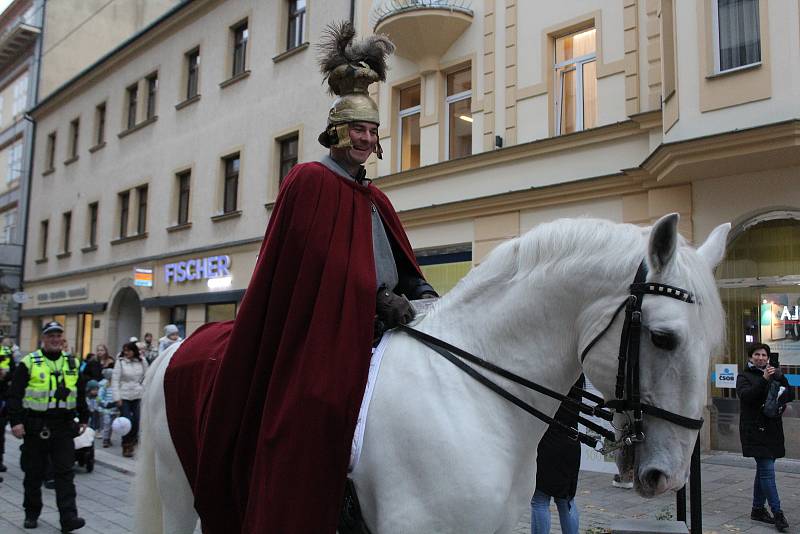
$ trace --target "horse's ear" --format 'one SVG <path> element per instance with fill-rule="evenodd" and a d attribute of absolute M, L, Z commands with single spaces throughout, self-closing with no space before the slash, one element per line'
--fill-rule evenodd
<path fill-rule="evenodd" d="M 698 254 L 705 259 L 711 269 L 713 269 L 723 260 L 727 242 L 727 237 L 731 227 L 731 223 L 724 223 L 715 228 L 710 234 L 706 240 L 697 250 Z"/>
<path fill-rule="evenodd" d="M 678 233 L 677 229 L 679 218 L 679 214 L 675 213 L 671 213 L 660 218 L 652 228 L 649 241 L 648 250 L 648 266 L 651 271 L 657 273 L 662 271 L 670 262 L 673 258 L 676 250 L 678 238 Z"/>

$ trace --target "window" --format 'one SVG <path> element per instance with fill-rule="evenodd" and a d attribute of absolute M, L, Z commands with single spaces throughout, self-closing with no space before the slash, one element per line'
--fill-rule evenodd
<path fill-rule="evenodd" d="M 53 132 L 48 135 L 47 146 L 47 155 L 46 170 L 53 170 L 55 166 L 56 142 L 56 132 Z"/>
<path fill-rule="evenodd" d="M 146 233 L 147 213 L 147 208 L 148 186 L 144 185 L 136 188 L 138 205 L 137 216 L 137 234 L 140 235 Z"/>
<path fill-rule="evenodd" d="M 127 128 L 130 129 L 136 125 L 138 90 L 138 84 L 135 84 L 127 88 Z"/>
<path fill-rule="evenodd" d="M 177 223 L 179 225 L 187 224 L 189 221 L 190 183 L 191 179 L 191 171 L 186 171 L 176 175 L 178 182 L 178 200 Z"/>
<path fill-rule="evenodd" d="M 206 304 L 206 323 L 233 320 L 236 315 L 237 303 L 235 302 L 228 303 Z"/>
<path fill-rule="evenodd" d="M 185 338 L 186 336 L 186 328 L 187 306 L 185 305 L 173 306 L 175 307 L 170 308 L 170 324 L 174 324 L 178 328 L 180 337 Z"/>
<path fill-rule="evenodd" d="M 95 132 L 96 130 L 95 141 L 96 145 L 102 145 L 105 141 L 105 132 L 106 110 L 106 104 L 102 103 L 96 107 L 95 118 Z"/>
<path fill-rule="evenodd" d="M 400 131 L 398 136 L 400 144 L 399 150 L 400 158 L 400 171 L 420 167 L 420 127 L 421 99 L 420 84 L 399 90 L 399 121 Z"/>
<path fill-rule="evenodd" d="M 49 229 L 49 220 L 45 220 L 41 221 L 40 226 L 40 259 L 47 259 L 47 245 Z"/>
<path fill-rule="evenodd" d="M 186 54 L 187 75 L 186 100 L 198 95 L 198 82 L 199 76 L 200 54 L 199 48 L 192 51 Z"/>
<path fill-rule="evenodd" d="M 128 233 L 129 205 L 130 195 L 130 191 L 125 191 L 119 194 L 120 217 L 119 222 L 119 238 L 123 238 L 127 237 Z"/>
<path fill-rule="evenodd" d="M 156 115 L 156 102 L 158 87 L 158 74 L 154 73 L 146 78 L 147 90 L 147 110 L 146 119 L 153 119 Z"/>
<path fill-rule="evenodd" d="M 249 32 L 248 31 L 248 23 L 246 21 L 232 28 L 233 36 L 233 63 L 232 76 L 235 76 L 244 72 L 246 65 L 246 51 Z"/>
<path fill-rule="evenodd" d="M 555 39 L 555 98 L 556 134 L 564 134 L 594 127 L 596 123 L 597 114 L 596 47 L 596 28 L 591 28 Z"/>
<path fill-rule="evenodd" d="M 471 113 L 471 67 L 447 75 L 447 89 L 446 104 L 447 112 L 446 135 L 447 139 L 446 146 L 446 159 L 452 159 L 472 154 L 472 129 L 473 119 Z"/>
<path fill-rule="evenodd" d="M 82 313 L 78 315 L 78 320 L 76 326 L 76 340 L 75 351 L 77 351 L 79 357 L 83 358 L 92 351 L 93 319 L 93 313 Z"/>
<path fill-rule="evenodd" d="M 2 232 L 0 235 L 0 243 L 5 244 L 10 244 L 14 242 L 17 218 L 17 208 L 12 208 L 2 214 L 2 224 L 3 222 Z"/>
<path fill-rule="evenodd" d="M 238 179 L 239 179 L 240 160 L 239 153 L 223 159 L 224 165 L 224 184 L 223 207 L 223 213 L 230 213 L 237 210 Z"/>
<path fill-rule="evenodd" d="M 71 223 L 72 225 L 72 215 L 71 211 L 63 213 L 62 218 L 62 253 L 69 253 L 70 251 Z"/>
<path fill-rule="evenodd" d="M 294 165 L 296 165 L 298 161 L 298 135 L 295 135 L 285 138 L 279 141 L 280 147 L 279 185 L 284 179 Z"/>
<path fill-rule="evenodd" d="M 24 111 L 27 105 L 28 85 L 28 74 L 26 73 L 17 79 L 17 80 L 14 84 L 13 91 L 12 116 L 16 116 Z"/>
<path fill-rule="evenodd" d="M 715 40 L 719 51 L 715 56 L 715 62 L 716 72 L 722 72 L 760 63 L 761 59 L 759 7 L 758 0 L 715 0 L 713 9 L 715 34 Z"/>
<path fill-rule="evenodd" d="M 287 35 L 287 50 L 293 49 L 303 44 L 304 23 L 306 8 L 306 0 L 289 0 L 288 26 Z"/>
<path fill-rule="evenodd" d="M 77 118 L 70 122 L 71 143 L 70 150 L 70 158 L 76 158 L 78 155 L 79 131 L 80 120 Z"/>
<path fill-rule="evenodd" d="M 88 222 L 89 226 L 88 231 L 88 247 L 97 247 L 97 233 L 98 211 L 99 204 L 96 202 L 93 203 L 89 204 Z"/>
<path fill-rule="evenodd" d="M 18 141 L 8 149 L 7 171 L 6 178 L 6 182 L 10 184 L 12 182 L 19 179 L 22 175 L 23 157 L 23 145 L 22 141 Z"/>

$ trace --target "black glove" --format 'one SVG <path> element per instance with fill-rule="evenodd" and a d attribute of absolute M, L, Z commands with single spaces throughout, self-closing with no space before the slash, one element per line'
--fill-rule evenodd
<path fill-rule="evenodd" d="M 396 294 L 385 286 L 381 286 L 377 292 L 376 303 L 376 311 L 378 319 L 383 323 L 386 329 L 390 329 L 402 324 L 406 324 L 414 318 L 414 312 L 413 308 L 408 300 L 405 296 Z"/>

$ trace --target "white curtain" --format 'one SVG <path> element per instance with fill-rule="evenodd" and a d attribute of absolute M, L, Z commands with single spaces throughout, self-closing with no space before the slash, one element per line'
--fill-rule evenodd
<path fill-rule="evenodd" d="M 718 19 L 720 56 L 719 58 L 720 72 L 761 61 L 759 17 L 759 5 L 758 0 L 718 0 Z"/>

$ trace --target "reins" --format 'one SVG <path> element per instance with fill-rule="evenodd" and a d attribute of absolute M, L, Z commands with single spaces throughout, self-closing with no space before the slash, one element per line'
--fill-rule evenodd
<path fill-rule="evenodd" d="M 625 316 L 620 343 L 614 400 L 608 401 L 583 389 L 573 387 L 572 391 L 597 404 L 592 406 L 524 378 L 440 339 L 405 325 L 397 327 L 439 354 L 478 382 L 531 415 L 567 434 L 572 438 L 595 449 L 598 439 L 552 418 L 510 392 L 478 371 L 467 363 L 480 367 L 519 385 L 562 402 L 577 416 L 579 423 L 603 437 L 607 442 L 600 452 L 607 453 L 620 447 L 644 441 L 642 414 L 647 414 L 695 431 L 703 426 L 703 419 L 694 419 L 641 402 L 639 383 L 639 358 L 642 321 L 642 304 L 645 294 L 665 296 L 691 304 L 695 302 L 693 295 L 684 289 L 669 285 L 646 281 L 647 269 L 643 259 L 629 288 L 630 294 L 617 308 L 607 326 L 590 341 L 581 353 L 580 362 L 584 362 L 589 352 L 603 335 L 610 329 L 620 312 L 625 308 Z M 581 416 L 580 413 L 601 418 L 609 422 L 613 421 L 613 413 L 607 407 L 618 413 L 632 413 L 633 428 L 625 427 L 626 433 L 618 441 L 614 432 Z"/>

